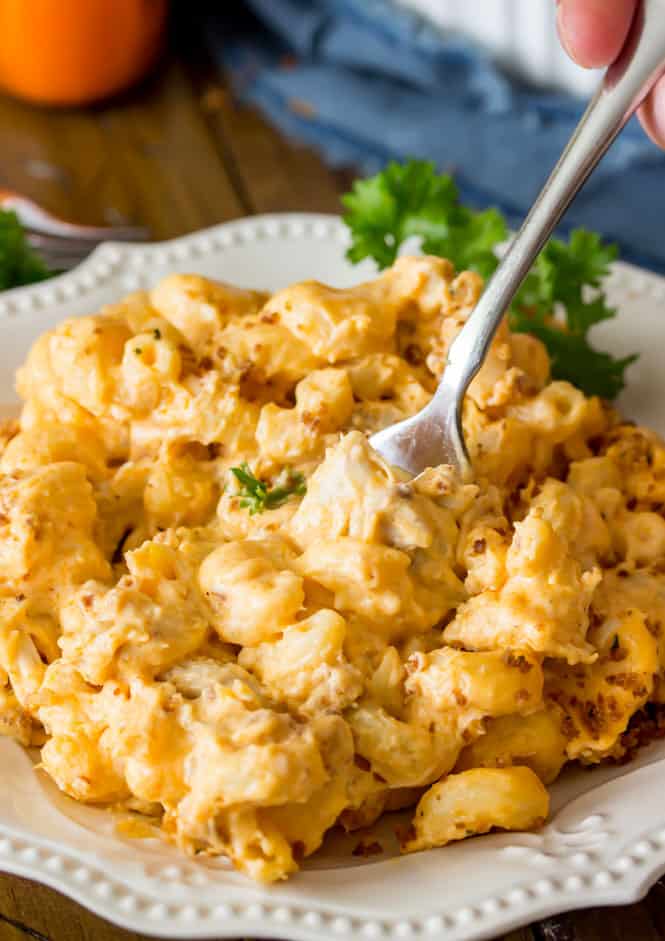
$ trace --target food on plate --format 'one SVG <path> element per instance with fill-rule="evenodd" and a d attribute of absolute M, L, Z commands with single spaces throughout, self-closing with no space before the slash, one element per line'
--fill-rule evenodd
<path fill-rule="evenodd" d="M 264 882 L 284 878 L 318 848 L 330 827 L 364 828 L 392 809 L 416 808 L 403 850 L 422 850 L 496 829 L 521 829 L 540 826 L 548 813 L 547 788 L 567 762 L 619 760 L 635 747 L 628 723 L 648 703 L 664 700 L 665 544 L 665 446 L 654 433 L 623 421 L 610 405 L 552 376 L 543 342 L 503 324 L 465 402 L 464 423 L 476 479 L 464 483 L 449 466 L 432 467 L 413 480 L 387 464 L 368 444 L 369 435 L 426 405 L 444 369 L 448 347 L 480 296 L 482 278 L 435 256 L 406 257 L 369 282 L 342 291 L 309 281 L 269 295 L 177 274 L 92 316 L 68 320 L 37 340 L 17 377 L 23 412 L 2 430 L 0 465 L 0 732 L 41 748 L 41 772 L 73 799 L 131 812 L 188 853 L 225 854 L 245 873 Z"/>
<path fill-rule="evenodd" d="M 355 263 L 370 256 L 382 269 L 393 263 L 408 240 L 418 236 L 426 253 L 450 260 L 458 271 L 471 270 L 488 279 L 497 266 L 500 245 L 508 239 L 508 224 L 496 207 L 477 212 L 461 202 L 455 180 L 448 174 L 438 174 L 434 163 L 412 159 L 404 164 L 391 163 L 372 178 L 355 181 L 352 191 L 343 198 L 351 243 L 346 255 Z M 616 313 L 606 299 L 602 281 L 618 252 L 616 245 L 605 245 L 598 234 L 577 228 L 567 241 L 554 238 L 547 243 L 512 302 L 507 316 L 512 332 L 535 335 L 542 341 L 549 355 L 552 378 L 569 381 L 587 394 L 613 400 L 623 388 L 625 370 L 637 357 L 633 354 L 618 358 L 597 348 L 588 335 L 596 324 L 614 317 Z"/>

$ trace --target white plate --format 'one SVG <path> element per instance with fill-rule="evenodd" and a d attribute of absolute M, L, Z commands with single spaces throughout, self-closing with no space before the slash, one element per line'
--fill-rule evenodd
<path fill-rule="evenodd" d="M 0 868 L 55 887 L 107 919 L 135 931 L 175 938 L 266 937 L 310 940 L 430 937 L 455 941 L 486 938 L 541 917 L 572 908 L 633 902 L 665 871 L 665 809 L 662 798 L 665 775 L 665 742 L 646 749 L 636 762 L 626 767 L 567 772 L 553 789 L 553 816 L 539 834 L 493 834 L 442 849 L 400 858 L 391 848 L 392 819 L 384 823 L 381 838 L 388 852 L 365 860 L 350 855 L 359 838 L 333 837 L 293 880 L 264 890 L 220 862 L 197 862 L 156 841 L 125 840 L 116 835 L 111 814 L 70 801 L 32 767 L 31 758 L 10 740 L 0 739 Z M 9 292 L 0 298 L 0 403 L 13 400 L 13 374 L 37 334 L 66 317 L 89 312 L 174 270 L 198 272 L 250 287 L 274 289 L 311 276 L 338 285 L 348 285 L 373 272 L 370 264 L 352 268 L 344 259 L 345 231 L 337 219 L 329 216 L 281 215 L 249 218 L 155 246 L 105 245 L 77 270 L 44 284 Z M 665 433 L 665 378 L 661 349 L 665 334 L 665 279 L 618 264 L 609 280 L 611 295 L 622 314 L 598 331 L 601 342 L 617 352 L 641 352 L 622 403 L 627 413 Z"/>

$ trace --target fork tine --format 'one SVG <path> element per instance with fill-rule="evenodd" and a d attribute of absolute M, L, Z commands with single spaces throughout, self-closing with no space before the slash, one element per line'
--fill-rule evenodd
<path fill-rule="evenodd" d="M 90 251 L 65 250 L 59 251 L 44 249 L 38 249 L 37 252 L 40 258 L 50 270 L 69 270 L 75 267 L 83 261 L 90 253 Z"/>
<path fill-rule="evenodd" d="M 73 256 L 69 257 L 65 256 L 52 258 L 47 256 L 42 259 L 51 273 L 65 272 L 76 268 L 85 259 L 80 256 Z"/>
<path fill-rule="evenodd" d="M 63 252 L 88 253 L 92 252 L 97 245 L 102 243 L 96 240 L 89 240 L 38 233 L 28 230 L 26 233 L 26 240 L 31 247 L 38 251 L 42 251 L 58 253 Z"/>

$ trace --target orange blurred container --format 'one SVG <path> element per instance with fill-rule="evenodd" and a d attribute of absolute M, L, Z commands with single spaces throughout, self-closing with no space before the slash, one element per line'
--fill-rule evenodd
<path fill-rule="evenodd" d="M 37 103 L 55 105 L 78 105 L 93 102 L 117 93 L 142 77 L 154 62 L 160 51 L 166 21 L 168 0 L 0 0 L 0 85 L 14 94 Z"/>

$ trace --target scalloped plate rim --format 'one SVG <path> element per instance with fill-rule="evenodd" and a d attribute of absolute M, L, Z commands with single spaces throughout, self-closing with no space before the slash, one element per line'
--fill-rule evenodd
<path fill-rule="evenodd" d="M 259 889 L 248 881 L 209 888 L 220 896 L 216 905 L 196 899 L 188 905 L 168 898 L 169 882 L 150 877 L 137 888 L 116 858 L 98 860 L 62 839 L 53 839 L 7 821 L 7 813 L 0 808 L 0 870 L 32 878 L 72 898 L 95 913 L 127 929 L 149 935 L 178 938 L 234 937 L 240 934 L 314 941 L 335 937 L 404 938 L 417 934 L 457 941 L 477 941 L 561 911 L 597 905 L 626 904 L 639 900 L 665 871 L 665 816 L 627 837 L 616 852 L 589 873 L 570 869 L 571 854 L 565 857 L 568 868 L 537 871 L 529 863 L 522 864 L 523 876 L 508 890 L 490 897 L 479 890 L 473 902 L 460 908 L 452 901 L 442 907 L 439 894 L 434 901 L 433 915 L 414 911 L 397 916 L 344 910 L 343 898 L 335 905 L 315 899 L 311 886 L 298 902 L 301 883 L 297 879 L 287 887 L 290 901 L 278 899 L 279 890 Z M 341 257 L 346 234 L 338 216 L 295 212 L 248 216 L 163 242 L 135 243 L 108 242 L 100 246 L 77 268 L 44 282 L 7 291 L 0 296 L 0 332 L 12 328 L 21 313 L 66 306 L 71 299 L 106 290 L 119 297 L 128 291 L 120 282 L 131 258 L 168 264 L 169 257 L 178 252 L 179 261 L 190 259 L 195 270 L 197 258 L 222 258 L 226 247 L 245 244 L 260 269 L 260 244 L 276 239 L 287 253 L 289 241 L 317 240 L 339 257 L 338 270 L 348 267 Z M 619 262 L 612 275 L 619 295 L 647 307 L 665 301 L 665 278 Z M 418 871 L 424 858 L 445 877 L 445 850 L 402 859 L 397 884 L 408 886 L 410 870 Z M 472 842 L 471 860 L 486 850 L 500 866 L 508 836 Z M 634 768 L 645 780 L 658 773 L 659 760 Z M 375 865 L 390 870 L 389 859 L 358 868 L 358 880 Z M 618 873 L 611 868 L 619 860 L 629 860 L 628 868 Z M 162 915 L 149 914 L 150 908 L 165 906 Z M 9 743 L 0 743 L 3 753 L 16 748 Z M 634 812 L 637 801 L 627 785 Z M 614 779 L 615 783 L 632 775 L 630 771 Z M 527 850 L 528 859 L 544 855 Z M 601 781 L 586 793 L 600 791 Z M 319 878 L 328 878 L 323 870 L 316 871 Z M 127 861 L 137 863 L 128 849 Z M 387 886 L 393 885 L 388 871 Z"/>

